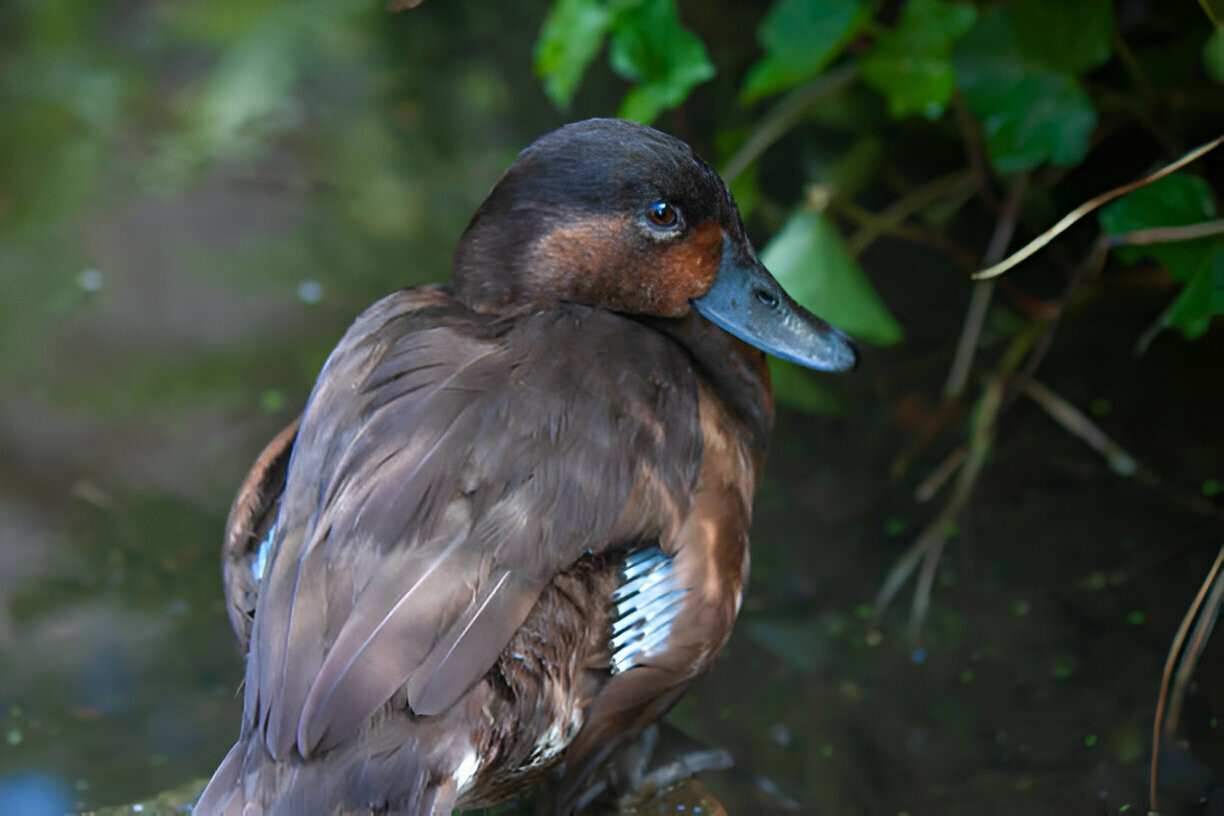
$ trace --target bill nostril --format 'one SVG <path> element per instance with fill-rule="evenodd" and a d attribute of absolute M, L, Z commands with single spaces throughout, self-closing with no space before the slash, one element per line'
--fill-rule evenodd
<path fill-rule="evenodd" d="M 773 293 L 761 288 L 754 289 L 754 294 L 757 300 L 768 308 L 776 308 L 778 305 L 778 298 Z"/>

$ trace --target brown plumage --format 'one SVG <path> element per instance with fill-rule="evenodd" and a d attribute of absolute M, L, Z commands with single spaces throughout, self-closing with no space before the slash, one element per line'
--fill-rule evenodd
<path fill-rule="evenodd" d="M 569 813 L 592 772 L 619 744 L 661 715 L 714 659 L 730 635 L 747 573 L 752 494 L 773 411 L 763 354 L 700 316 L 705 313 L 752 343 L 762 316 L 736 323 L 740 299 L 707 297 L 716 282 L 759 268 L 725 186 L 684 144 L 651 129 L 612 120 L 594 120 L 558 130 L 524 151 L 473 219 L 457 250 L 454 284 L 394 292 L 360 316 L 329 357 L 300 420 L 280 433 L 258 458 L 231 511 L 223 558 L 230 617 L 247 657 L 242 733 L 197 804 L 197 814 L 432 813 L 500 802 L 546 774 L 562 774 L 558 810 Z M 840 337 L 801 310 L 784 318 L 828 342 L 840 354 Z M 672 224 L 645 220 L 642 211 L 663 201 L 679 215 Z M 630 573 L 654 570 L 629 586 Z"/>

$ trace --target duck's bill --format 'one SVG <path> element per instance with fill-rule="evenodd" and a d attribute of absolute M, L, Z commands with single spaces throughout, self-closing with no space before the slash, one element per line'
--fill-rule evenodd
<path fill-rule="evenodd" d="M 837 372 L 853 369 L 857 363 L 857 352 L 848 337 L 792 300 L 763 265 L 755 259 L 742 257 L 732 241 L 726 240 L 717 278 L 706 294 L 691 302 L 701 315 L 732 335 L 771 355 L 815 370 Z"/>

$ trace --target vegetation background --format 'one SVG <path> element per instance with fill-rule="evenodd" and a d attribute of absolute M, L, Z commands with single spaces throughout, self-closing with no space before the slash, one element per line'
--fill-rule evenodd
<path fill-rule="evenodd" d="M 727 657 L 671 715 L 679 726 L 738 755 L 741 771 L 708 781 L 730 813 L 1124 813 L 1146 808 L 1149 743 L 1165 653 L 1224 540 L 1224 332 L 1213 318 L 1224 313 L 1223 150 L 1091 213 L 1040 254 L 995 283 L 970 283 L 969 275 L 1036 236 L 1081 202 L 1169 163 L 1224 130 L 1224 9 L 1217 0 L 771 0 L 432 1 L 395 15 L 370 0 L 8 0 L 0 6 L 0 661 L 0 812 L 39 814 L 131 801 L 209 774 L 238 729 L 240 669 L 221 604 L 217 552 L 227 503 L 260 445 L 298 411 L 325 355 L 357 311 L 392 288 L 446 278 L 455 240 L 484 194 L 521 146 L 562 122 L 599 114 L 637 118 L 682 136 L 725 173 L 765 260 L 796 297 L 870 345 L 858 374 L 837 380 L 775 366 L 781 409 L 769 473 L 758 501 L 751 593 Z M 1161 772 L 1162 813 L 1224 813 L 1223 649 L 1208 639 L 1223 584 L 1210 580 L 1170 704 Z"/>

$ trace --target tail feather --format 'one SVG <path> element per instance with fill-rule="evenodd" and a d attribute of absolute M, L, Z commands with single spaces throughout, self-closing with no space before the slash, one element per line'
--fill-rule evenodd
<path fill-rule="evenodd" d="M 414 743 L 404 744 L 383 752 L 371 753 L 368 742 L 361 756 L 344 748 L 306 762 L 297 757 L 278 762 L 271 757 L 257 735 L 244 736 L 229 750 L 193 809 L 193 816 L 299 816 L 307 813 L 322 816 L 356 816 L 363 813 L 385 816 L 450 816 L 457 797 L 453 778 L 429 771 Z"/>

